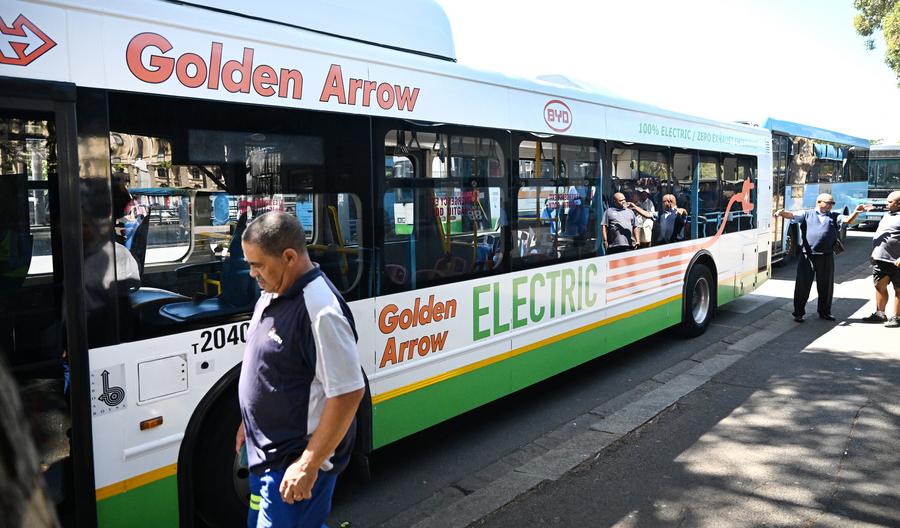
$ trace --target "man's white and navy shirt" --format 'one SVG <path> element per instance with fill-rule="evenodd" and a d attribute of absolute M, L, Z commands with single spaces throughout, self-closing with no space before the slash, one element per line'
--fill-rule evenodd
<path fill-rule="evenodd" d="M 319 422 L 327 399 L 364 388 L 365 384 L 358 356 L 356 329 L 351 311 L 335 287 L 317 267 L 303 275 L 282 295 L 263 293 L 257 302 L 249 329 L 239 384 L 240 410 L 245 427 L 249 468 L 257 474 L 271 468 L 282 469 L 300 457 Z M 355 435 L 355 421 L 333 454 L 322 467 L 322 471 L 341 471 L 349 459 Z"/>

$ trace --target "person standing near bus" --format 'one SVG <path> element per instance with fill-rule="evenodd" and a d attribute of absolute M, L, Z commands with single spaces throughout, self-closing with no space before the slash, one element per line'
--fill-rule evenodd
<path fill-rule="evenodd" d="M 823 193 L 818 196 L 816 202 L 816 209 L 807 211 L 791 212 L 780 209 L 775 212 L 775 216 L 781 216 L 800 226 L 802 251 L 798 263 L 793 300 L 793 317 L 796 322 L 804 322 L 805 306 L 808 300 L 813 280 L 815 279 L 818 295 L 817 309 L 819 318 L 830 321 L 836 320 L 831 312 L 834 281 L 834 246 L 839 237 L 840 231 L 843 225 L 852 223 L 866 207 L 860 203 L 849 218 L 831 211 L 835 202 L 830 194 Z"/>
<path fill-rule="evenodd" d="M 250 223 L 242 236 L 242 245 L 251 273 L 263 291 L 256 305 L 249 329 L 239 384 L 239 397 L 242 421 L 236 436 L 236 450 L 245 442 L 250 472 L 251 507 L 247 526 L 264 527 L 297 526 L 322 527 L 329 514 L 336 478 L 349 462 L 355 436 L 355 414 L 364 394 L 365 382 L 358 356 L 357 337 L 352 313 L 335 287 L 309 258 L 303 228 L 296 217 L 282 212 L 268 212 Z"/>
<path fill-rule="evenodd" d="M 876 312 L 862 319 L 865 322 L 882 323 L 887 327 L 900 327 L 900 191 L 892 191 L 887 198 L 887 212 L 882 218 L 873 237 L 874 248 L 871 257 L 873 275 L 875 290 Z M 885 313 L 889 296 L 888 287 L 889 282 L 894 286 L 894 315 L 889 319 Z"/>
<path fill-rule="evenodd" d="M 654 204 L 650 197 L 649 190 L 643 187 L 636 188 L 636 199 L 633 203 L 645 211 L 651 213 L 651 216 L 647 216 L 639 215 L 637 218 L 639 238 L 638 241 L 641 247 L 650 247 L 652 240 L 655 219 L 652 215 L 656 215 L 656 209 Z"/>
<path fill-rule="evenodd" d="M 635 213 L 630 209 L 626 207 L 627 203 L 624 194 L 618 192 L 613 195 L 611 207 L 605 210 L 601 222 L 601 231 L 604 248 L 607 254 L 614 254 L 638 248 L 639 230 Z"/>
<path fill-rule="evenodd" d="M 652 220 L 659 223 L 657 238 L 654 242 L 658 244 L 664 244 L 683 240 L 683 234 L 687 213 L 684 208 L 679 208 L 674 194 L 667 194 L 662 197 L 663 209 L 662 213 L 646 210 L 642 206 L 628 202 L 627 207 L 633 210 L 641 217 Z"/>

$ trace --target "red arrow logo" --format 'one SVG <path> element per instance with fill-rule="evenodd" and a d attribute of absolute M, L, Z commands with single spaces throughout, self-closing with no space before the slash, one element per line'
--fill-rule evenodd
<path fill-rule="evenodd" d="M 0 64 L 26 66 L 55 46 L 57 44 L 34 24 L 23 15 L 19 15 L 11 26 L 7 25 L 1 16 L 0 19 L 0 57 Z"/>

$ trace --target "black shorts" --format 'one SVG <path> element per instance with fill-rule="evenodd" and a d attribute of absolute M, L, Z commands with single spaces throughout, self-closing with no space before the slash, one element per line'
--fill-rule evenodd
<path fill-rule="evenodd" d="M 872 272 L 874 281 L 878 282 L 885 277 L 890 277 L 890 281 L 893 285 L 895 289 L 900 289 L 900 267 L 896 266 L 895 264 L 879 260 L 872 260 Z"/>

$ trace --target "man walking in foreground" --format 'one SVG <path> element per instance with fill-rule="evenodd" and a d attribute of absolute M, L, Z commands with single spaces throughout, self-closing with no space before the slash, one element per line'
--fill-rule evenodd
<path fill-rule="evenodd" d="M 881 220 L 873 237 L 874 248 L 871 257 L 873 275 L 876 292 L 875 296 L 876 306 L 876 312 L 864 318 L 864 322 L 882 323 L 887 327 L 900 327 L 900 191 L 894 191 L 887 196 L 887 211 Z M 888 287 L 889 282 L 894 286 L 894 315 L 888 319 L 885 313 L 889 296 Z"/>
<path fill-rule="evenodd" d="M 303 228 L 293 215 L 270 211 L 248 225 L 242 237 L 242 246 L 251 271 L 263 292 L 256 305 L 249 329 L 239 384 L 239 396 L 242 419 L 236 438 L 237 449 L 246 440 L 250 479 L 251 503 L 248 525 L 254 527 L 322 527 L 329 514 L 336 478 L 349 461 L 355 435 L 355 413 L 364 393 L 365 382 L 358 357 L 355 326 L 351 312 L 337 290 L 309 258 Z"/>
<path fill-rule="evenodd" d="M 834 281 L 834 247 L 843 225 L 852 223 L 862 211 L 868 207 L 860 203 L 849 217 L 830 212 L 835 202 L 830 194 L 821 194 L 817 197 L 816 209 L 794 213 L 780 209 L 775 212 L 775 216 L 780 216 L 800 225 L 802 251 L 798 262 L 793 301 L 794 305 L 793 316 L 795 321 L 802 323 L 813 280 L 816 282 L 818 295 L 818 314 L 820 319 L 831 321 L 836 320 L 831 313 Z"/>

